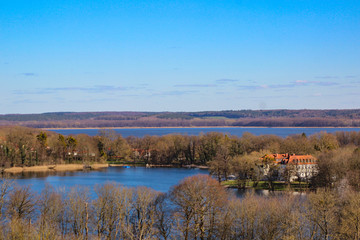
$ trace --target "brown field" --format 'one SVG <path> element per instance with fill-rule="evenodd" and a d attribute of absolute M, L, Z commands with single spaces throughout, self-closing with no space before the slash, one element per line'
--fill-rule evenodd
<path fill-rule="evenodd" d="M 9 173 L 33 172 L 37 172 L 56 171 L 79 171 L 84 169 L 84 165 L 82 164 L 61 164 L 59 165 L 45 165 L 41 166 L 23 167 L 13 167 L 5 169 L 4 172 Z M 96 170 L 107 167 L 110 165 L 108 164 L 101 164 L 95 163 L 97 164 L 92 164 L 90 165 L 91 169 Z"/>

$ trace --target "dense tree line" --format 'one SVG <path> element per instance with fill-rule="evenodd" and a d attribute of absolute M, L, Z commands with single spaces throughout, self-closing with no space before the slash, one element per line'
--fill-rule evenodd
<path fill-rule="evenodd" d="M 28 186 L 20 186 L 12 185 L 7 179 L 3 179 L 0 185 L 0 239 L 7 239 L 166 239 L 267 239 L 360 239 L 360 193 L 349 189 L 335 190 L 330 191 L 322 189 L 304 196 L 296 196 L 289 194 L 278 196 L 263 197 L 248 193 L 242 198 L 235 197 L 215 180 L 207 175 L 197 175 L 185 179 L 166 193 L 161 193 L 145 187 L 129 188 L 113 183 L 96 186 L 92 194 L 87 188 L 77 187 L 72 188 L 65 192 L 48 186 L 39 194 L 33 193 Z"/>
<path fill-rule="evenodd" d="M 66 112 L 35 114 L 12 114 L 0 115 L 0 125 L 15 125 L 40 128 L 78 128 L 95 127 L 93 128 L 110 127 L 180 127 L 223 126 L 250 126 L 254 127 L 258 126 L 273 127 L 360 127 L 360 109 L 350 109 L 348 110 L 250 110 L 228 111 L 181 112 L 78 112 Z"/>
<path fill-rule="evenodd" d="M 39 121 L 0 121 L 0 125 L 15 125 L 39 128 L 96 128 L 137 127 L 220 127 L 225 126 L 229 127 L 233 126 L 244 127 L 360 127 L 360 120 L 356 119 L 326 118 L 276 118 L 270 119 L 258 118 L 230 119 L 213 117 L 207 118 L 196 118 L 192 119 L 182 118 L 171 118 L 149 117 L 103 117 L 96 119 L 72 120 L 59 120 L 49 121 L 45 120 Z"/>
<path fill-rule="evenodd" d="M 134 119 L 144 117 L 149 117 L 153 116 L 164 119 L 168 118 L 179 119 L 207 118 L 212 117 L 220 117 L 232 119 L 247 118 L 327 118 L 350 119 L 358 119 L 360 116 L 360 109 L 345 109 L 341 110 L 337 109 L 331 110 L 293 110 L 281 109 L 279 110 L 238 110 L 216 111 L 188 112 L 53 112 L 37 114 L 4 114 L 0 115 L 0 121 L 46 121 L 69 120 L 82 120 L 89 119 L 93 120 L 106 119 L 113 120 L 120 119 Z"/>

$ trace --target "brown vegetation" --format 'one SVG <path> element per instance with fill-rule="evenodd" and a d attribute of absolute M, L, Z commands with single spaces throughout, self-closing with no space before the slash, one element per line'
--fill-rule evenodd
<path fill-rule="evenodd" d="M 2 180 L 0 186 L 0 239 L 360 239 L 360 191 L 360 132 L 319 133 L 311 136 L 297 135 L 282 138 L 275 136 L 257 136 L 247 133 L 240 137 L 214 133 L 203 134 L 199 136 L 186 136 L 178 135 L 135 137 L 124 138 L 112 131 L 104 131 L 99 136 L 91 137 L 86 135 L 68 136 L 21 127 L 1 128 L 0 139 L 0 160 L 3 168 L 14 166 L 22 171 L 29 170 L 32 166 L 43 165 L 37 169 L 61 168 L 61 163 L 79 164 L 65 166 L 66 170 L 73 166 L 80 167 L 92 163 L 99 163 L 111 160 L 136 163 L 140 162 L 155 165 L 185 166 L 190 165 L 208 165 L 212 174 L 220 181 L 228 178 L 231 174 L 235 175 L 238 188 L 245 188 L 249 182 L 256 186 L 264 177 L 258 167 L 261 163 L 260 158 L 266 153 L 278 153 L 282 152 L 314 155 L 318 160 L 318 173 L 312 178 L 307 180 L 312 191 L 307 193 L 305 197 L 295 197 L 286 192 L 282 196 L 265 198 L 250 193 L 240 199 L 233 196 L 211 177 L 202 175 L 185 179 L 167 194 L 160 193 L 148 188 L 141 187 L 134 189 L 112 184 L 101 185 L 95 188 L 96 197 L 91 199 L 89 189 L 75 187 L 66 193 L 46 187 L 39 197 L 28 187 L 13 186 L 6 178 Z M 289 183 L 289 174 L 293 170 L 289 168 L 284 173 L 284 180 Z M 271 189 L 273 182 L 271 173 L 267 178 Z M 104 165 L 92 165 L 99 168 Z M 277 173 L 275 168 L 270 170 Z"/>
<path fill-rule="evenodd" d="M 258 126 L 277 127 L 359 127 L 360 109 L 350 109 L 348 110 L 255 110 L 221 111 L 189 112 L 82 112 L 78 113 L 74 112 L 69 113 L 65 112 L 36 114 L 14 114 L 0 115 L 0 125 L 15 125 L 40 128 L 86 128 L 90 127 L 95 128 L 108 127 L 170 127 L 231 126 L 254 127 Z"/>
<path fill-rule="evenodd" d="M 80 171 L 84 169 L 84 164 L 61 164 L 59 165 L 45 165 L 41 166 L 21 167 L 12 167 L 4 169 L 5 174 L 6 173 L 13 173 L 13 174 L 25 172 L 38 172 L 59 171 Z M 95 163 L 88 166 L 93 170 L 97 170 L 103 168 L 105 168 L 109 166 L 109 164 L 103 164 Z"/>
<path fill-rule="evenodd" d="M 22 187 L 11 185 L 6 180 L 0 184 L 0 189 L 4 189 L 1 199 L 5 206 L 1 208 L 0 239 L 225 239 L 328 239 L 360 239 L 360 196 L 359 192 L 348 189 L 342 191 L 321 189 L 303 196 L 295 196 L 285 193 L 281 196 L 260 197 L 250 192 L 241 198 L 237 198 L 220 186 L 217 181 L 206 175 L 197 175 L 185 179 L 177 185 L 167 194 L 160 193 L 146 187 L 130 188 L 111 183 L 95 186 L 96 197 L 90 197 L 88 188 L 75 187 L 66 192 L 58 191 L 47 185 L 40 195 L 33 193 L 28 186 Z"/>

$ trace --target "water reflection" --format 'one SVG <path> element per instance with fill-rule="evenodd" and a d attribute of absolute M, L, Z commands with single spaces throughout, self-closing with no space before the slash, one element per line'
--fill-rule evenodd
<path fill-rule="evenodd" d="M 60 172 L 51 171 L 47 171 L 45 172 L 30 172 L 12 173 L 11 172 L 10 177 L 15 179 L 19 179 L 38 178 L 45 178 L 49 176 L 74 176 L 76 172 L 72 171 L 66 172 L 68 171 Z"/>
<path fill-rule="evenodd" d="M 81 186 L 88 187 L 91 191 L 96 184 L 104 184 L 110 182 L 115 182 L 130 187 L 144 186 L 149 187 L 161 192 L 168 192 L 171 187 L 177 184 L 186 177 L 198 174 L 208 174 L 208 170 L 179 168 L 156 168 L 134 167 L 129 168 L 115 167 L 110 167 L 95 171 L 50 172 L 27 172 L 15 175 L 11 175 L 19 185 L 26 185 L 30 184 L 34 191 L 39 192 L 48 184 L 49 184 L 56 188 L 62 188 L 69 189 L 74 186 Z"/>
<path fill-rule="evenodd" d="M 244 198 L 247 194 L 253 194 L 258 196 L 269 197 L 282 197 L 291 195 L 293 196 L 297 196 L 301 197 L 306 196 L 306 192 L 285 191 L 272 191 L 264 189 L 229 189 L 234 195 L 240 198 Z"/>
<path fill-rule="evenodd" d="M 62 189 L 63 191 L 67 191 L 72 187 L 76 186 L 81 187 L 86 187 L 90 189 L 91 195 L 95 196 L 93 190 L 96 184 L 105 184 L 111 182 L 118 183 L 125 186 L 130 187 L 145 186 L 161 192 L 168 192 L 172 186 L 176 185 L 183 179 L 190 176 L 198 174 L 209 174 L 207 170 L 198 169 L 176 168 L 156 168 L 134 167 L 127 168 L 117 167 L 111 167 L 93 171 L 89 170 L 71 171 L 58 172 L 54 171 L 40 172 L 25 172 L 18 174 L 12 174 L 11 176 L 18 185 L 31 185 L 31 187 L 34 191 L 39 193 L 44 189 L 46 185 L 50 185 L 57 189 Z M 279 197 L 290 194 L 294 195 L 305 196 L 305 193 L 276 191 L 274 192 L 268 190 L 256 189 L 227 189 L 239 198 L 244 198 L 246 194 L 253 193 L 258 196 L 270 197 L 271 196 Z"/>

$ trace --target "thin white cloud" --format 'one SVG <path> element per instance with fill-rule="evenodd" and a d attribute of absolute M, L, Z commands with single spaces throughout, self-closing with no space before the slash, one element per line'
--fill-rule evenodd
<path fill-rule="evenodd" d="M 218 85 L 212 84 L 176 84 L 178 85 L 174 85 L 174 87 L 184 87 L 189 88 L 187 87 L 192 88 L 202 88 L 215 87 Z"/>
<path fill-rule="evenodd" d="M 21 75 L 28 77 L 33 77 L 37 76 L 37 74 L 32 72 L 24 72 L 26 73 L 21 73 Z"/>
<path fill-rule="evenodd" d="M 224 84 L 233 83 L 239 82 L 239 80 L 233 79 L 229 79 L 223 78 L 225 79 L 220 79 L 216 80 L 216 83 L 220 84 Z"/>
<path fill-rule="evenodd" d="M 157 92 L 150 94 L 153 96 L 177 96 L 181 95 L 190 94 L 198 92 L 199 91 L 182 91 L 176 90 L 174 91 L 165 91 Z"/>
<path fill-rule="evenodd" d="M 341 85 L 337 82 L 329 81 L 315 81 L 301 80 L 297 80 L 295 81 L 283 84 L 270 84 L 250 85 L 240 85 L 236 87 L 240 90 L 250 90 L 269 89 L 288 89 L 297 87 L 314 85 L 315 86 L 321 86 L 325 87 L 332 86 Z"/>
<path fill-rule="evenodd" d="M 21 95 L 32 94 L 53 94 L 59 92 L 77 91 L 91 93 L 98 93 L 111 92 L 124 91 L 130 89 L 128 88 L 115 86 L 101 85 L 94 85 L 96 86 L 88 87 L 68 87 L 48 88 L 41 88 L 33 90 L 16 90 L 12 92 L 15 94 Z"/>
<path fill-rule="evenodd" d="M 340 77 L 337 76 L 325 75 L 323 76 L 315 76 L 315 78 L 326 79 L 336 79 Z"/>

